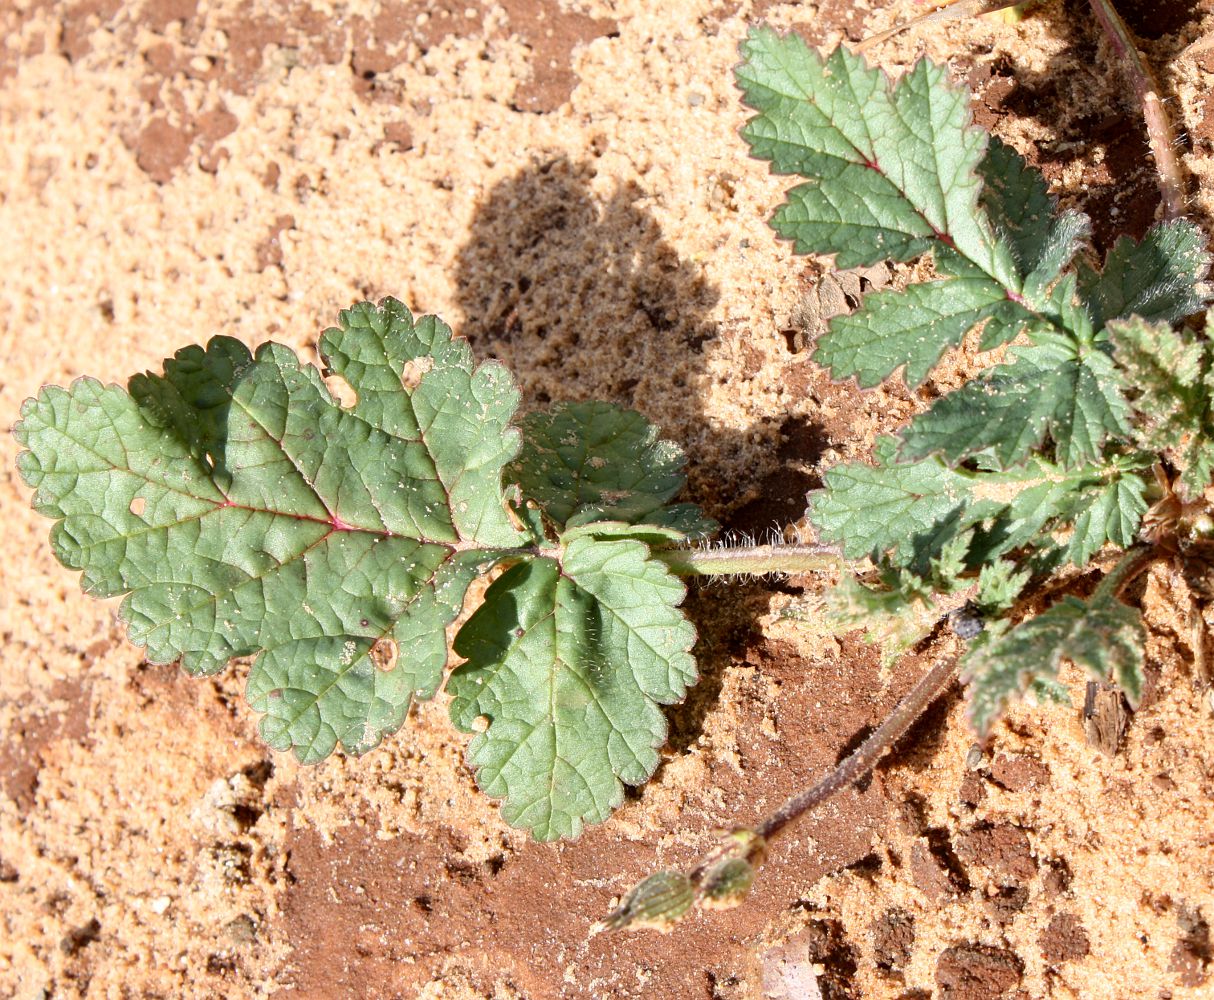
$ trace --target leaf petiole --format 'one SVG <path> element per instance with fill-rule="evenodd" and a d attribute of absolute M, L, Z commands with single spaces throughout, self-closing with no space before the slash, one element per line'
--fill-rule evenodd
<path fill-rule="evenodd" d="M 653 552 L 653 557 L 663 562 L 675 574 L 681 576 L 695 576 L 793 574 L 850 569 L 855 565 L 844 559 L 838 547 L 822 544 L 777 544 L 736 547 L 660 549 Z"/>

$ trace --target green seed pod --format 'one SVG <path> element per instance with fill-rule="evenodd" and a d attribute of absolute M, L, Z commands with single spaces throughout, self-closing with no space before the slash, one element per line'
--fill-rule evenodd
<path fill-rule="evenodd" d="M 694 891 L 691 881 L 684 873 L 673 871 L 662 871 L 648 877 L 629 892 L 616 910 L 603 920 L 602 925 L 605 929 L 618 930 L 627 927 L 646 927 L 662 931 L 668 931 L 690 908 L 694 899 Z"/>
<path fill-rule="evenodd" d="M 707 909 L 727 909 L 737 905 L 747 896 L 754 881 L 756 872 L 754 866 L 743 857 L 732 857 L 719 862 L 707 872 L 701 884 L 701 892 L 700 905 Z"/>

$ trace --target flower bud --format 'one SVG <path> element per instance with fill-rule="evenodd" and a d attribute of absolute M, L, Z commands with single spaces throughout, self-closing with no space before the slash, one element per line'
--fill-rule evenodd
<path fill-rule="evenodd" d="M 673 871 L 662 871 L 648 877 L 630 891 L 618 907 L 601 922 L 603 929 L 618 930 L 628 927 L 649 928 L 666 932 L 691 908 L 694 897 L 694 890 L 690 880 L 684 873 Z"/>
<path fill-rule="evenodd" d="M 732 857 L 718 862 L 705 874 L 700 887 L 700 905 L 707 909 L 727 909 L 738 905 L 748 894 L 755 878 L 755 867 L 744 857 Z"/>

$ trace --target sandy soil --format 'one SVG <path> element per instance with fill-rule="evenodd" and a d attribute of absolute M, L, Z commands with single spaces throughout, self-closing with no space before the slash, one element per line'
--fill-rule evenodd
<path fill-rule="evenodd" d="M 7 527 L 0 592 L 0 993 L 23 998 L 132 997 L 721 998 L 759 997 L 780 968 L 812 967 L 824 997 L 1202 998 L 1214 991 L 1214 743 L 1208 702 L 1192 681 L 1185 587 L 1161 567 L 1137 592 L 1150 620 L 1150 689 L 1115 756 L 1088 745 L 1079 718 L 1083 678 L 1068 676 L 1077 707 L 1018 707 L 984 747 L 975 747 L 955 690 L 875 773 L 778 842 L 753 898 L 736 911 L 693 916 L 669 936 L 588 934 L 620 893 L 656 866 L 689 864 L 723 826 L 756 818 L 828 767 L 885 713 L 931 659 L 931 649 L 882 678 L 872 649 L 781 618 L 780 609 L 817 586 L 809 579 L 692 593 L 703 681 L 672 715 L 672 738 L 660 774 L 609 821 L 571 844 L 535 845 L 507 827 L 475 787 L 440 697 L 372 755 L 305 768 L 263 746 L 242 695 L 244 667 L 205 681 L 146 664 L 120 634 L 113 603 L 90 602 L 51 556 L 6 435 L 0 438 L 0 502 Z M 865 393 L 831 382 L 806 359 L 814 305 L 840 286 L 825 263 L 793 258 L 764 225 L 783 184 L 745 156 L 730 69 L 748 20 L 761 15 L 822 45 L 857 39 L 916 12 L 913 0 L 665 0 L 434 0 L 430 2 L 16 0 L 0 6 L 0 358 L 0 419 L 10 426 L 24 397 L 85 372 L 114 382 L 216 332 L 313 351 L 316 334 L 350 301 L 389 294 L 447 318 L 481 358 L 499 357 L 516 372 L 527 404 L 600 397 L 642 409 L 691 455 L 690 495 L 736 532 L 763 532 L 797 521 L 824 466 L 868 453 L 875 435 L 912 415 L 921 399 L 898 385 Z M 1061 199 L 1093 214 L 1099 245 L 1149 226 L 1158 205 L 1141 125 L 1083 3 L 1051 0 L 1018 25 L 980 20 L 912 32 L 872 55 L 893 73 L 927 52 L 976 91 L 975 116 L 1043 168 Z M 1121 0 L 1188 134 L 1181 156 L 1194 177 L 1194 214 L 1209 230 L 1214 211 L 1214 1 Z M 973 361 L 959 351 L 934 384 L 954 383 Z M 898 269 L 866 276 L 864 285 L 906 278 Z"/>

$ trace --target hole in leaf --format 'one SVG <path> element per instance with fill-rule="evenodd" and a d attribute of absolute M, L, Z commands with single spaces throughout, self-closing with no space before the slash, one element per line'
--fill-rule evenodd
<path fill-rule="evenodd" d="M 136 496 L 131 500 L 129 508 L 131 514 L 137 517 L 142 517 L 146 508 L 146 499 L 141 496 Z"/>
<path fill-rule="evenodd" d="M 411 391 L 417 388 L 423 376 L 433 368 L 434 361 L 432 357 L 423 357 L 409 360 L 403 367 L 401 379 L 403 387 L 407 390 Z"/>
<path fill-rule="evenodd" d="M 371 647 L 369 651 L 369 656 L 376 669 L 386 673 L 391 671 L 395 668 L 398 658 L 398 644 L 391 638 L 384 637 L 377 640 Z"/>
<path fill-rule="evenodd" d="M 486 732 L 490 725 L 490 720 L 488 716 L 482 715 L 473 719 L 470 727 L 473 732 L 480 733 Z"/>
<path fill-rule="evenodd" d="M 358 404 L 358 394 L 344 377 L 338 374 L 331 373 L 324 376 L 323 380 L 329 392 L 343 409 L 350 409 Z"/>

